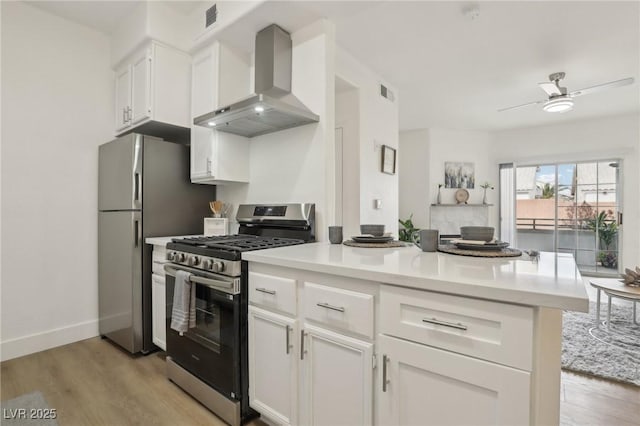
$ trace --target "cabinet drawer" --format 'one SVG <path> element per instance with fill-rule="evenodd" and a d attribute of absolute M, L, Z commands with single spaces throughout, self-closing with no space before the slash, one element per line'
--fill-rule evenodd
<path fill-rule="evenodd" d="M 297 311 L 296 306 L 296 280 L 252 272 L 250 271 L 248 280 L 249 294 L 249 302 L 252 304 L 287 313 L 295 316 Z"/>
<path fill-rule="evenodd" d="M 165 260 L 160 261 L 156 260 L 152 260 L 152 272 L 154 275 L 158 275 L 164 278 L 165 276 L 164 264 L 169 263 Z"/>
<path fill-rule="evenodd" d="M 166 250 L 165 246 L 158 245 L 154 245 L 153 247 L 152 254 L 152 260 L 157 261 L 165 261 L 166 259 Z"/>
<path fill-rule="evenodd" d="M 305 282 L 304 287 L 304 312 L 305 318 L 336 329 L 345 330 L 365 336 L 372 339 L 374 326 L 373 309 L 373 295 L 361 293 Z"/>
<path fill-rule="evenodd" d="M 533 308 L 423 291 L 382 285 L 380 293 L 380 333 L 400 337 L 420 343 L 531 371 L 532 367 Z"/>

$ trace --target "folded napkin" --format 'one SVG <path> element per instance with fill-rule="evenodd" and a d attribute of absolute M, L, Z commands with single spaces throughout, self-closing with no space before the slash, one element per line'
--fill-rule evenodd
<path fill-rule="evenodd" d="M 190 273 L 183 271 L 177 271 L 176 273 L 173 299 L 171 327 L 173 330 L 178 331 L 181 335 L 189 329 L 195 327 L 196 323 L 195 294 L 195 285 L 190 282 Z"/>
<path fill-rule="evenodd" d="M 453 239 L 449 241 L 454 244 L 456 243 L 460 243 L 472 245 L 473 245 L 497 244 L 495 238 L 488 242 L 480 240 L 471 240 L 457 239 Z"/>

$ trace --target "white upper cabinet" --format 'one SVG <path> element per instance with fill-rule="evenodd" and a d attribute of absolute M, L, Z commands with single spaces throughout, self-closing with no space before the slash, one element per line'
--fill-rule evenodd
<path fill-rule="evenodd" d="M 222 44 L 216 42 L 193 55 L 191 73 L 191 123 L 197 117 L 248 96 L 250 91 L 250 61 L 249 56 Z M 195 183 L 218 184 L 229 182 L 249 182 L 249 139 L 228 133 L 224 133 L 191 124 L 191 181 Z"/>
<path fill-rule="evenodd" d="M 143 120 L 150 117 L 152 109 L 150 94 L 151 90 L 151 49 L 147 49 L 135 57 L 131 65 L 132 82 L 131 95 L 131 113 L 130 120 L 132 125 L 139 123 Z"/>
<path fill-rule="evenodd" d="M 115 131 L 116 135 L 131 131 L 137 127 L 151 121 L 186 128 L 190 127 L 190 58 L 188 54 L 157 42 L 153 41 L 147 45 L 129 56 L 116 71 L 115 86 Z"/>
<path fill-rule="evenodd" d="M 130 126 L 130 124 L 128 116 L 131 103 L 131 90 L 132 84 L 131 67 L 128 65 L 123 67 L 116 72 L 115 83 L 115 128 L 117 132 Z"/>

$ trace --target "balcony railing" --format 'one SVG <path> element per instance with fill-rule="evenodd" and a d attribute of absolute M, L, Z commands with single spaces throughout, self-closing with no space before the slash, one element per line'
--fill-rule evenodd
<path fill-rule="evenodd" d="M 516 218 L 516 228 L 519 230 L 555 230 L 555 223 L 556 219 L 552 218 L 520 218 Z M 589 219 L 557 219 L 559 229 L 573 230 L 578 229 L 589 230 L 587 223 Z M 614 222 L 614 220 L 605 220 L 609 223 Z"/>

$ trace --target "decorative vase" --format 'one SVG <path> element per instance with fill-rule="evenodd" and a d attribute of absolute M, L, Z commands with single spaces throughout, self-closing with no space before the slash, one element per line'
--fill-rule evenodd
<path fill-rule="evenodd" d="M 441 204 L 441 197 L 440 186 L 438 189 L 436 204 Z"/>
<path fill-rule="evenodd" d="M 485 187 L 484 190 L 482 204 L 488 204 L 486 197 L 486 193 L 487 189 Z"/>

